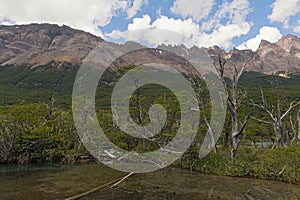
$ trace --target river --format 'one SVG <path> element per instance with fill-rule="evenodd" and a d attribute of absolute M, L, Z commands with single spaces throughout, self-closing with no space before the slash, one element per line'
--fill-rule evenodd
<path fill-rule="evenodd" d="M 226 199 L 298 199 L 300 192 L 300 186 L 289 184 L 271 181 L 242 178 L 225 177 L 201 174 L 178 169 L 170 168 L 147 174 L 137 174 L 130 177 L 118 185 L 114 188 L 107 187 L 83 197 L 80 199 L 165 199 Z M 86 165 L 64 166 L 53 165 L 45 166 L 30 165 L 28 166 L 18 166 L 12 165 L 0 166 L 0 200 L 25 200 L 64 199 L 85 192 L 121 177 L 127 175 L 99 164 L 84 164 Z"/>

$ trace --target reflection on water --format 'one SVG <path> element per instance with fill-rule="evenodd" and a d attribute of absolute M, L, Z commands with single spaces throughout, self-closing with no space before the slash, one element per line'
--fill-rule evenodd
<path fill-rule="evenodd" d="M 123 173 L 117 172 L 97 164 L 92 164 L 88 165 L 68 166 L 47 166 L 43 167 L 39 166 L 7 166 L 1 167 L 0 180 L 0 199 L 28 200 L 49 199 L 62 199 L 86 191 L 122 176 L 125 174 Z"/>
<path fill-rule="evenodd" d="M 34 164 L 36 165 L 1 165 L 0 168 L 0 173 L 4 174 L 8 174 L 10 173 L 11 175 L 21 173 L 25 173 L 29 171 L 48 171 L 59 170 L 65 167 L 63 166 L 53 164 L 49 165 L 40 165 Z"/>
<path fill-rule="evenodd" d="M 215 176 L 192 173 L 178 169 L 166 169 L 154 173 L 134 175 L 120 184 L 115 188 L 106 187 L 80 199 L 297 199 L 296 193 L 300 191 L 300 186 L 270 181 Z M 53 165 L 45 166 L 17 166 L 9 165 L 0 167 L 0 199 L 18 200 L 59 199 L 64 199 L 90 190 L 94 188 L 126 175 L 99 164 L 90 164 L 88 165 L 66 166 Z"/>

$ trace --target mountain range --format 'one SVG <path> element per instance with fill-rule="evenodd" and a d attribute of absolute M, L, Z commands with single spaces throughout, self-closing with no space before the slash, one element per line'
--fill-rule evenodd
<path fill-rule="evenodd" d="M 103 42 L 106 42 L 101 38 L 93 35 L 89 33 L 71 28 L 65 25 L 61 26 L 50 24 L 32 24 L 28 25 L 0 26 L 0 66 L 18 66 L 25 65 L 33 67 L 47 64 L 53 62 L 64 63 L 68 63 L 72 65 L 79 65 L 92 50 Z M 249 57 L 254 56 L 252 61 L 247 65 L 247 71 L 255 71 L 268 74 L 272 74 L 279 71 L 296 72 L 300 72 L 300 38 L 293 35 L 285 35 L 278 42 L 273 43 L 263 40 L 256 51 L 235 49 L 231 50 L 224 50 L 216 46 L 208 48 L 199 48 L 197 47 L 187 48 L 183 45 L 178 46 L 164 45 L 160 45 L 155 49 L 146 48 L 133 54 L 129 54 L 124 56 L 113 63 L 112 68 L 133 64 L 140 64 L 141 60 L 145 62 L 154 62 L 159 60 L 165 64 L 174 66 L 181 71 L 188 69 L 181 66 L 186 65 L 185 55 L 199 52 L 205 50 L 211 57 L 215 59 L 219 57 L 225 58 L 230 61 L 230 65 L 241 66 Z M 112 44 L 120 49 L 124 48 L 131 49 L 144 47 L 136 42 L 127 42 L 124 44 Z M 176 51 L 182 57 L 169 53 Z"/>

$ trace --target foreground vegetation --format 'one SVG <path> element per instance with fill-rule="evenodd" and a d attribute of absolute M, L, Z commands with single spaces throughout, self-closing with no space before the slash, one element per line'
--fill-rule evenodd
<path fill-rule="evenodd" d="M 2 98 L 0 102 L 0 163 L 16 163 L 20 164 L 35 163 L 73 163 L 94 161 L 92 157 L 86 150 L 79 139 L 73 121 L 71 106 L 71 94 L 76 68 L 67 68 L 60 71 L 50 66 L 45 66 L 32 70 L 25 66 L 23 70 L 15 71 L 11 68 L 1 68 L 0 73 L 1 82 L 0 89 Z M 180 160 L 172 166 L 185 168 L 204 173 L 219 175 L 245 177 L 282 181 L 290 183 L 300 183 L 300 148 L 295 137 L 297 107 L 288 114 L 282 121 L 282 145 L 272 150 L 272 145 L 276 143 L 277 138 L 271 123 L 262 123 L 250 117 L 244 132 L 239 136 L 240 142 L 240 147 L 236 157 L 231 159 L 230 152 L 231 137 L 230 139 L 231 120 L 230 115 L 227 116 L 222 136 L 215 146 L 216 152 L 212 152 L 206 157 L 202 159 L 198 158 L 199 147 L 208 128 L 205 122 L 201 121 L 198 134 L 193 144 Z M 149 141 L 146 145 L 144 140 L 131 137 L 119 130 L 113 122 L 110 106 L 110 95 L 113 89 L 112 85 L 100 84 L 96 96 L 98 100 L 96 104 L 98 120 L 110 140 L 123 149 L 139 152 L 156 150 L 162 144 L 168 143 L 175 135 L 180 125 L 180 109 L 175 96 L 165 88 L 152 85 L 143 87 L 131 97 L 131 114 L 137 123 L 142 120 L 145 124 L 149 123 L 148 112 L 150 105 L 154 103 L 163 105 L 167 112 L 168 119 L 161 133 L 156 136 L 156 142 Z M 280 80 L 283 87 L 280 108 L 285 111 L 291 102 L 300 96 L 299 75 L 291 75 L 291 79 L 286 79 L 273 75 L 264 75 L 254 72 L 247 72 L 242 75 L 239 89 L 246 91 L 247 95 L 239 111 L 239 118 L 244 119 L 248 114 L 263 121 L 268 121 L 268 114 L 262 110 L 250 104 L 253 99 L 256 103 L 261 101 L 259 88 L 263 90 L 269 105 L 276 105 L 276 97 L 277 91 L 267 79 Z M 203 100 L 201 115 L 210 118 L 209 98 Z M 272 144 L 268 148 L 254 148 L 261 142 L 266 142 Z M 113 74 L 108 72 L 106 78 L 112 80 Z M 203 89 L 201 96 L 208 96 L 207 91 Z M 127 72 L 130 68 L 120 71 L 120 75 Z M 143 104 L 142 110 L 138 107 Z"/>
<path fill-rule="evenodd" d="M 192 168 L 188 160 L 184 161 L 182 167 L 188 169 L 199 172 L 207 174 L 211 174 L 224 176 L 241 177 L 255 178 L 259 179 L 272 180 L 295 184 L 300 184 L 300 147 L 297 145 L 287 147 L 282 147 L 278 149 L 262 148 L 244 147 L 246 146 L 241 147 L 239 154 L 236 158 L 232 159 L 228 156 L 229 149 L 222 149 L 215 153 L 211 153 L 206 157 L 202 159 L 198 159 L 194 164 Z M 179 161 L 176 166 L 180 166 Z"/>

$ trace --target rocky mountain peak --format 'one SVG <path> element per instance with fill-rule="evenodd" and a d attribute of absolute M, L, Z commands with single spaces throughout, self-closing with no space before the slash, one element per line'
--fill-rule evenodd
<path fill-rule="evenodd" d="M 289 52 L 289 51 L 293 50 L 298 49 L 300 50 L 300 38 L 297 37 L 293 35 L 288 34 L 288 35 L 281 38 L 276 44 L 282 48 L 283 49 Z"/>
<path fill-rule="evenodd" d="M 264 49 L 267 48 L 273 48 L 274 46 L 274 44 L 266 40 L 261 40 L 261 42 L 258 48 L 258 50 Z"/>
<path fill-rule="evenodd" d="M 46 64 L 52 61 L 78 63 L 95 47 L 103 41 L 102 39 L 84 31 L 76 30 L 64 25 L 60 26 L 51 24 L 32 24 L 28 25 L 0 26 L 0 61 L 1 65 L 20 65 L 24 64 L 39 65 Z"/>

